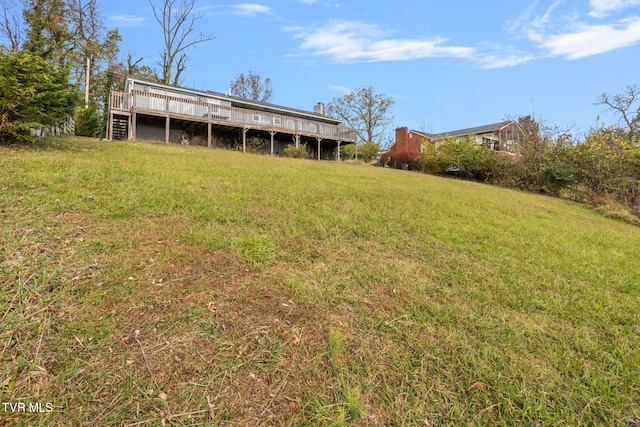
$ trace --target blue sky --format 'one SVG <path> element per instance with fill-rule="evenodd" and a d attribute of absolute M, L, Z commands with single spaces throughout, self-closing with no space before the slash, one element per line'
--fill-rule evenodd
<path fill-rule="evenodd" d="M 576 135 L 587 131 L 599 115 L 606 124 L 615 124 L 616 117 L 593 103 L 601 92 L 620 92 L 628 84 L 640 84 L 640 0 L 585 0 L 473 1 L 292 0 L 245 2 L 198 0 L 197 6 L 204 15 L 199 22 L 199 30 L 215 33 L 216 39 L 189 50 L 190 64 L 182 79 L 182 86 L 225 92 L 231 80 L 239 73 L 251 70 L 272 80 L 275 104 L 311 110 L 318 101 L 327 102 L 361 86 L 372 86 L 374 90 L 394 98 L 394 127 L 405 126 L 430 132 L 442 132 L 500 121 L 505 118 L 532 113 L 546 123 L 572 129 Z M 162 34 L 146 0 L 103 0 L 101 6 L 107 27 L 118 27 L 122 35 L 121 54 L 123 61 L 128 52 L 148 65 L 157 66 Z"/>

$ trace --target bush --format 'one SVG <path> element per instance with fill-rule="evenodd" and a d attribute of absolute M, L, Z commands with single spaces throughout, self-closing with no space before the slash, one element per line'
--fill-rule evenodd
<path fill-rule="evenodd" d="M 306 144 L 300 144 L 297 148 L 294 144 L 290 144 L 285 147 L 282 154 L 286 157 L 297 158 L 307 158 L 307 149 Z"/>
<path fill-rule="evenodd" d="M 263 138 L 257 137 L 251 137 L 246 139 L 246 152 L 255 154 L 263 152 L 268 145 L 269 145 L 269 141 Z"/>
<path fill-rule="evenodd" d="M 422 163 L 420 154 L 410 151 L 389 151 L 384 153 L 381 157 L 380 161 L 383 165 L 387 165 L 394 168 L 399 169 L 403 168 L 403 164 L 406 164 L 409 170 L 422 170 Z"/>
<path fill-rule="evenodd" d="M 379 145 L 373 142 L 367 142 L 360 145 L 358 149 L 358 158 L 362 160 L 366 163 L 370 163 L 370 162 L 379 158 L 380 149 Z"/>
<path fill-rule="evenodd" d="M 490 149 L 477 143 L 474 138 L 454 139 L 450 137 L 436 144 L 427 144 L 422 157 L 424 169 L 429 172 L 439 174 L 446 174 L 453 173 L 466 178 L 481 181 L 489 181 L 495 174 L 499 175 L 501 171 L 497 170 L 497 166 L 505 164 L 505 162 L 499 162 L 494 154 Z"/>
<path fill-rule="evenodd" d="M 355 148 L 356 148 L 355 144 L 346 144 L 340 146 L 340 159 L 346 161 L 352 159 L 355 155 Z"/>
<path fill-rule="evenodd" d="M 637 161 L 640 154 L 640 146 L 624 139 L 615 129 L 599 129 L 591 131 L 583 143 L 575 147 L 573 151 L 573 163 L 575 167 L 578 182 L 586 191 L 591 199 L 596 199 L 606 196 L 612 196 L 619 202 L 629 206 L 633 206 L 638 203 L 640 190 L 640 172 Z"/>
<path fill-rule="evenodd" d="M 87 109 L 83 108 L 76 109 L 75 120 L 75 135 L 79 136 L 94 137 L 99 137 L 103 135 L 104 127 L 99 113 L 95 105 L 90 105 Z"/>

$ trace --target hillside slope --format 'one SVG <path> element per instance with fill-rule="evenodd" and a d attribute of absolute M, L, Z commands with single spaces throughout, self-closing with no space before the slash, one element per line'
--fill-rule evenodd
<path fill-rule="evenodd" d="M 203 148 L 74 139 L 43 149 L 0 149 L 0 219 L 2 223 L 0 273 L 0 397 L 3 402 L 51 403 L 53 411 L 40 413 L 0 412 L 0 420 L 18 420 L 25 425 L 249 425 L 631 425 L 640 420 L 640 228 L 604 218 L 586 207 L 564 201 L 472 183 L 359 165 L 264 157 Z"/>

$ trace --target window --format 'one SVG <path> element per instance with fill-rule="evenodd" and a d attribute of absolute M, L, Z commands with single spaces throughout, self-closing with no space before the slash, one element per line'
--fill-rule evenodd
<path fill-rule="evenodd" d="M 273 124 L 276 125 L 281 126 L 282 124 L 282 119 L 280 118 L 274 117 L 273 120 Z"/>

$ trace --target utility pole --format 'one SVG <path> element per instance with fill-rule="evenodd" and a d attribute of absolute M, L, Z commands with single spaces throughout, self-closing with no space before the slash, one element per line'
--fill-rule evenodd
<path fill-rule="evenodd" d="M 89 105 L 89 92 L 90 72 L 90 67 L 91 61 L 89 57 L 87 57 L 86 62 L 86 66 L 85 87 L 85 109 L 88 109 Z"/>

